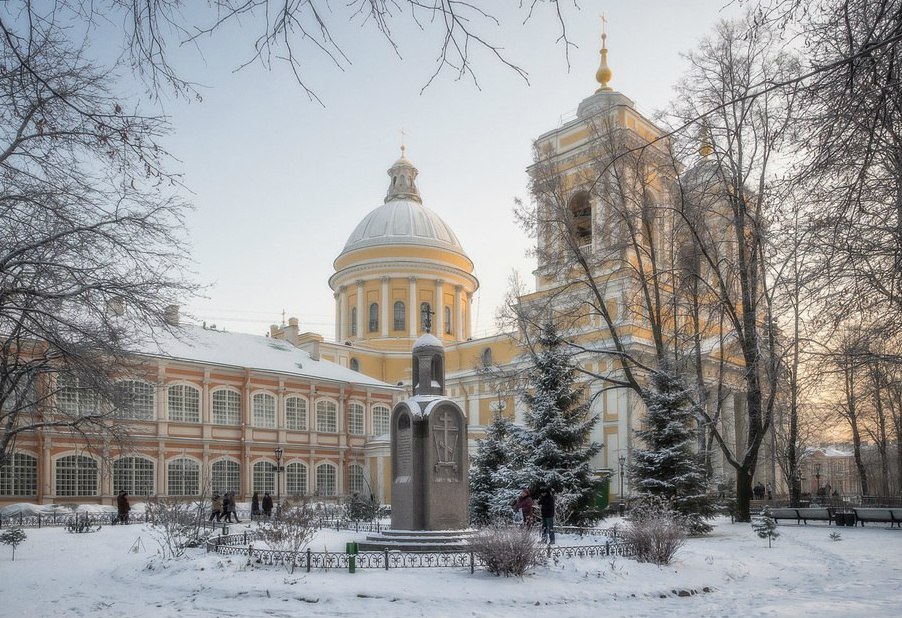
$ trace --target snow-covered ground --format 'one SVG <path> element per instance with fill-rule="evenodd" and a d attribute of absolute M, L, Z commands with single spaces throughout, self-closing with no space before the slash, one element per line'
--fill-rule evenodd
<path fill-rule="evenodd" d="M 111 615 L 132 617 L 365 616 L 373 618 L 411 616 L 451 617 L 552 616 L 563 618 L 586 616 L 790 616 L 841 617 L 902 616 L 902 530 L 875 525 L 863 528 L 781 525 L 773 549 L 755 535 L 749 525 L 719 520 L 710 537 L 690 540 L 670 567 L 658 567 L 625 559 L 569 559 L 543 566 L 522 579 L 506 579 L 464 569 L 419 569 L 336 571 L 288 574 L 283 568 L 246 566 L 244 558 L 229 558 L 193 549 L 185 558 L 162 562 L 151 530 L 142 525 L 108 526 L 93 534 L 69 534 L 62 528 L 29 529 L 12 562 L 10 547 L 0 545 L 0 616 L 66 617 Z M 311 543 L 314 550 L 342 551 L 345 542 L 361 536 L 326 530 Z M 561 537 L 558 544 L 578 544 L 574 538 Z M 829 539 L 831 531 L 842 534 L 839 542 Z M 696 591 L 691 596 L 679 597 L 680 591 Z M 245 527 L 232 525 L 232 533 Z"/>

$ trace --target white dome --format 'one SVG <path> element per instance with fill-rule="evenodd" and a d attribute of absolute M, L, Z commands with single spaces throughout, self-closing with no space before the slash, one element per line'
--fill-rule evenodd
<path fill-rule="evenodd" d="M 437 214 L 416 201 L 403 199 L 394 199 L 368 213 L 350 235 L 342 253 L 368 247 L 388 245 L 419 245 L 446 249 L 466 255 L 458 239 L 451 229 Z"/>

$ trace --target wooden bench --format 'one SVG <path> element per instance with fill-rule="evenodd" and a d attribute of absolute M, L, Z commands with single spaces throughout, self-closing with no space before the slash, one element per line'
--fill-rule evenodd
<path fill-rule="evenodd" d="M 891 528 L 898 525 L 902 529 L 902 508 L 889 508 L 870 507 L 866 508 L 852 508 L 855 513 L 857 522 L 864 526 L 864 523 L 891 523 Z"/>
<path fill-rule="evenodd" d="M 781 507 L 768 510 L 770 515 L 777 523 L 781 519 L 795 519 L 798 525 L 804 522 L 807 526 L 808 520 L 819 521 L 827 521 L 829 524 L 833 522 L 833 513 L 831 509 L 822 507 L 811 507 L 799 508 Z"/>

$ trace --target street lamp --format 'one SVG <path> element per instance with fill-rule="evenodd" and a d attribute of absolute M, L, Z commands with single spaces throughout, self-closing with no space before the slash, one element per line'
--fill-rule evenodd
<path fill-rule="evenodd" d="M 817 486 L 817 490 L 815 494 L 820 495 L 820 484 L 821 468 L 821 464 L 817 464 L 816 467 L 815 474 Z"/>
<path fill-rule="evenodd" d="M 620 513 L 622 515 L 624 510 L 623 489 L 624 470 L 624 466 L 626 461 L 626 456 L 622 452 L 618 458 L 619 466 L 619 476 L 620 480 L 619 491 Z"/>
<path fill-rule="evenodd" d="M 282 470 L 281 462 L 284 452 L 284 451 L 281 447 L 277 447 L 274 451 L 275 456 L 277 461 L 275 472 L 276 476 L 275 477 L 276 484 L 277 502 L 280 502 L 280 474 Z"/>

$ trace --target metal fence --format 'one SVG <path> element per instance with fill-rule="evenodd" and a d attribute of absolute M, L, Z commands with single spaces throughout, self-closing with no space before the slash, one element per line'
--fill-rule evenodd
<path fill-rule="evenodd" d="M 343 552 L 314 552 L 309 548 L 298 552 L 257 548 L 252 545 L 258 536 L 252 532 L 245 532 L 240 534 L 219 536 L 208 540 L 205 546 L 207 552 L 214 552 L 221 555 L 241 557 L 252 563 L 270 566 L 281 566 L 309 572 L 313 570 L 347 569 L 352 555 Z M 387 570 L 391 568 L 431 568 L 450 567 L 469 568 L 471 573 L 485 565 L 476 552 L 471 550 L 457 551 L 403 551 L 385 549 L 381 551 L 364 551 L 353 555 L 356 560 L 355 567 Z M 566 546 L 546 545 L 541 552 L 549 559 L 581 558 L 613 556 L 630 557 L 636 554 L 634 545 L 626 542 L 609 541 L 604 544 L 584 546 Z"/>

